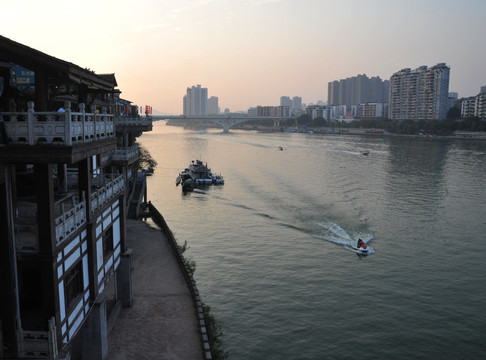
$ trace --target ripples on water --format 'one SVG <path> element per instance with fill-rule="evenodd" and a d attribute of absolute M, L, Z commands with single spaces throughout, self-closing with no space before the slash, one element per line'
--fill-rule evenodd
<path fill-rule="evenodd" d="M 141 141 L 160 164 L 149 182 L 149 197 L 162 213 L 180 242 L 187 240 L 190 246 L 189 254 L 197 263 L 196 279 L 203 299 L 225 326 L 224 343 L 232 359 L 486 359 L 484 340 L 486 324 L 484 273 L 486 215 L 486 143 L 471 141 L 433 141 L 422 139 L 275 133 L 271 134 L 237 131 L 224 135 L 218 131 L 192 132 L 159 123 L 154 123 L 154 131 L 143 135 Z M 226 185 L 199 190 L 185 195 L 175 185 L 176 174 L 198 157 L 225 177 Z M 367 256 L 358 256 L 347 249 L 345 245 L 354 245 L 361 236 L 375 252 Z M 370 149 L 370 156 L 361 155 L 362 149 Z"/>

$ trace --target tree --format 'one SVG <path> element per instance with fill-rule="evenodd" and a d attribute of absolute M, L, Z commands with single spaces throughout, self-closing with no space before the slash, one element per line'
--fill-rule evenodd
<path fill-rule="evenodd" d="M 157 165 L 157 161 L 154 159 L 152 157 L 148 150 L 143 147 L 142 145 L 138 144 L 139 148 L 139 158 L 136 163 L 136 168 L 138 173 L 144 169 L 150 169 L 154 170 Z"/>
<path fill-rule="evenodd" d="M 323 127 L 328 126 L 328 122 L 322 117 L 318 117 L 314 119 L 313 118 L 312 125 L 315 127 Z"/>
<path fill-rule="evenodd" d="M 311 117 L 307 114 L 303 114 L 297 118 L 297 124 L 300 126 L 309 126 L 312 122 L 312 121 Z"/>
<path fill-rule="evenodd" d="M 461 117 L 461 109 L 458 107 L 454 106 L 448 110 L 447 117 L 449 119 L 457 119 Z"/>

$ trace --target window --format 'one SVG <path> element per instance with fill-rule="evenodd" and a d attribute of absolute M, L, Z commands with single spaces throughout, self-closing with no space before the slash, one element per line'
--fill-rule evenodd
<path fill-rule="evenodd" d="M 67 308 L 70 312 L 76 304 L 79 296 L 83 293 L 83 274 L 82 261 L 79 261 L 69 273 L 65 279 L 65 293 Z"/>
<path fill-rule="evenodd" d="M 113 227 L 111 226 L 103 235 L 103 255 L 104 259 L 105 259 L 111 255 L 113 251 Z"/>

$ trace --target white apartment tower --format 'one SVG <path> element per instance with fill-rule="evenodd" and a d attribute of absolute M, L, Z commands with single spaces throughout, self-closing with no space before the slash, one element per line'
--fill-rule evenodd
<path fill-rule="evenodd" d="M 389 100 L 389 111 L 388 115 L 390 120 L 433 120 L 446 118 L 447 112 L 449 108 L 448 101 L 448 97 L 450 68 L 443 63 L 438 64 L 429 68 L 422 66 L 414 70 L 409 68 L 403 69 L 397 72 L 390 77 Z"/>
<path fill-rule="evenodd" d="M 291 99 L 289 96 L 281 96 L 280 99 L 280 106 L 286 106 L 291 107 L 292 104 Z"/>
<path fill-rule="evenodd" d="M 217 98 L 219 97 L 213 96 L 209 98 L 208 103 L 208 115 L 218 115 L 220 111 L 218 103 L 219 99 Z"/>
<path fill-rule="evenodd" d="M 294 96 L 292 99 L 292 106 L 291 104 L 292 111 L 297 111 L 302 109 L 302 98 L 297 96 Z"/>
<path fill-rule="evenodd" d="M 200 84 L 187 89 L 187 93 L 183 99 L 183 115 L 188 116 L 208 116 L 208 88 L 202 88 Z"/>

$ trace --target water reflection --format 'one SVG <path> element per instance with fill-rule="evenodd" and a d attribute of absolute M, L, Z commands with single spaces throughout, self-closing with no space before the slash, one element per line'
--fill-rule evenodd
<path fill-rule="evenodd" d="M 431 221 L 435 221 L 442 201 L 447 192 L 445 181 L 445 172 L 449 148 L 449 143 L 441 141 L 431 141 L 426 139 L 416 138 L 391 137 L 387 139 L 389 146 L 388 157 L 385 166 L 386 179 L 385 186 L 386 203 L 391 205 L 390 208 L 402 210 L 402 215 L 408 219 L 418 217 L 427 218 Z M 413 220 L 408 223 L 413 224 Z"/>

